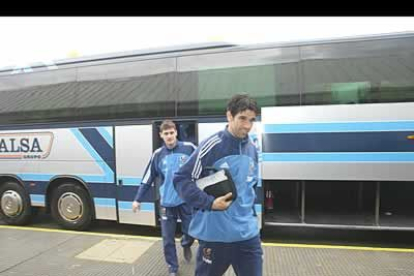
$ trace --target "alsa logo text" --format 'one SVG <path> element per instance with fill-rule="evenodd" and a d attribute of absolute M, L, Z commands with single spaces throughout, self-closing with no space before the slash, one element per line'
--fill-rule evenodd
<path fill-rule="evenodd" d="M 47 157 L 50 153 L 50 152 L 54 137 L 52 132 L 26 132 L 24 133 L 0 133 L 0 159 L 42 159 Z"/>

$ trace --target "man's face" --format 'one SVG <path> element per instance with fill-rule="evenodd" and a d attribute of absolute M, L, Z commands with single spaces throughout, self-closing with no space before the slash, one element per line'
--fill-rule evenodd
<path fill-rule="evenodd" d="M 177 141 L 177 133 L 176 129 L 172 128 L 170 128 L 160 132 L 160 136 L 163 140 L 165 144 L 168 148 L 170 148 L 174 147 Z"/>
<path fill-rule="evenodd" d="M 245 138 L 248 134 L 252 127 L 256 119 L 256 114 L 254 111 L 250 110 L 246 110 L 238 113 L 233 117 L 230 111 L 227 111 L 226 116 L 227 114 L 227 119 L 229 123 L 229 131 L 235 136 L 239 138 Z"/>

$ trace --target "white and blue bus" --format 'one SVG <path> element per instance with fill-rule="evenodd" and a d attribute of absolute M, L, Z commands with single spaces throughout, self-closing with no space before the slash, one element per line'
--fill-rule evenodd
<path fill-rule="evenodd" d="M 157 189 L 155 184 L 143 205 L 142 212 L 132 213 L 131 204 L 151 153 L 161 144 L 157 127 L 164 118 L 172 119 L 178 124 L 179 139 L 197 143 L 226 125 L 225 108 L 227 100 L 235 93 L 246 92 L 256 99 L 261 110 L 251 138 L 256 139 L 260 153 L 260 182 L 257 188 L 256 212 L 263 227 L 280 226 L 414 230 L 414 70 L 414 33 L 400 33 L 340 39 L 245 46 L 226 44 L 213 44 L 114 54 L 58 61 L 52 66 L 39 64 L 20 70 L 4 68 L 0 73 L 0 214 L 5 223 L 21 225 L 29 223 L 33 208 L 45 208 L 59 224 L 68 229 L 86 229 L 94 219 L 112 220 L 121 223 L 158 226 Z"/>

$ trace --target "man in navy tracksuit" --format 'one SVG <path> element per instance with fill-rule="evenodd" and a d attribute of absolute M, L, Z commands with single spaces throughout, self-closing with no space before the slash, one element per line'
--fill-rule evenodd
<path fill-rule="evenodd" d="M 134 212 L 140 209 L 140 203 L 143 197 L 157 176 L 161 178 L 162 183 L 159 187 L 161 211 L 160 209 L 161 221 L 161 226 L 165 258 L 167 263 L 170 276 L 176 276 L 178 271 L 178 263 L 175 242 L 175 235 L 177 220 L 180 217 L 182 224 L 182 229 L 183 235 L 181 240 L 181 244 L 184 250 L 184 257 L 188 263 L 191 259 L 191 246 L 194 240 L 188 233 L 188 229 L 192 216 L 192 208 L 188 205 L 180 198 L 175 190 L 172 182 L 174 174 L 188 159 L 190 155 L 194 152 L 195 146 L 189 142 L 182 142 L 177 140 L 177 133 L 175 124 L 169 120 L 165 120 L 160 127 L 160 135 L 164 142 L 163 146 L 154 152 L 146 169 L 140 188 L 137 193 L 132 207 Z"/>
<path fill-rule="evenodd" d="M 263 262 L 262 257 L 263 253 L 259 233 L 258 221 L 254 209 L 255 197 L 255 186 L 258 180 L 258 160 L 256 147 L 249 138 L 248 134 L 254 123 L 258 110 L 256 102 L 246 95 L 234 95 L 227 105 L 227 116 L 228 124 L 225 129 L 204 140 L 185 165 L 181 167 L 174 177 L 174 185 L 180 196 L 189 204 L 198 209 L 190 224 L 189 234 L 200 241 L 197 255 L 195 276 L 219 276 L 224 274 L 231 264 L 237 276 L 261 276 Z M 233 203 L 231 193 L 215 198 L 197 187 L 195 181 L 208 175 L 210 171 L 209 166 L 216 169 L 225 168 L 229 170 L 237 190 L 237 197 Z"/>

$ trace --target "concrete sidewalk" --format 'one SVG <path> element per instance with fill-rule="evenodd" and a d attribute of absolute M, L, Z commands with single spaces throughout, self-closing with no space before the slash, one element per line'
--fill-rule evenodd
<path fill-rule="evenodd" d="M 162 238 L 150 238 L 144 237 L 58 230 L 40 229 L 6 226 L 0 226 L 0 276 L 122 276 L 126 275 L 143 276 L 161 276 L 168 275 L 162 249 Z M 355 248 L 340 246 L 325 246 L 274 244 L 264 244 L 264 276 L 384 276 L 414 276 L 414 249 Z M 177 251 L 180 264 L 180 276 L 194 276 L 194 258 L 188 265 L 184 260 L 180 246 Z M 231 267 L 225 276 L 235 276 Z M 196 254 L 197 243 L 193 247 L 193 257 Z"/>

